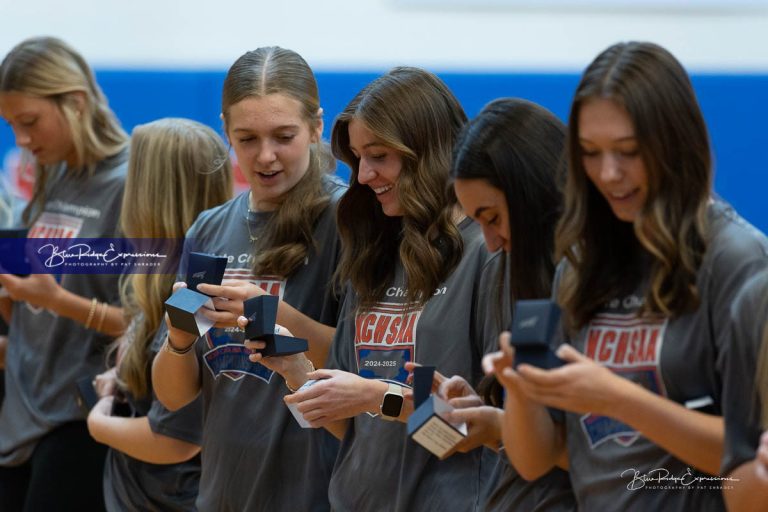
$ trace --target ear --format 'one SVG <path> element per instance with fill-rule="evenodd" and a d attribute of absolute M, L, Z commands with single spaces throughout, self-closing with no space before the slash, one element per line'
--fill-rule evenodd
<path fill-rule="evenodd" d="M 85 92 L 81 91 L 74 91 L 67 94 L 68 99 L 69 98 L 73 105 L 78 118 L 82 116 L 85 111 L 87 103 L 86 98 Z"/>
<path fill-rule="evenodd" d="M 222 127 L 225 138 L 227 142 L 227 143 L 231 145 L 231 141 L 228 134 L 228 129 L 227 125 L 226 120 L 223 113 L 220 113 L 219 117 L 222 123 Z"/>
<path fill-rule="evenodd" d="M 311 140 L 312 143 L 319 143 L 322 139 L 322 135 L 324 127 L 323 114 L 323 109 L 318 107 L 317 116 L 317 123 L 312 135 Z"/>

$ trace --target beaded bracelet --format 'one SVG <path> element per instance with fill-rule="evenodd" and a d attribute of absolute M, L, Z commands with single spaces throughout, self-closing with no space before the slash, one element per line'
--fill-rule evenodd
<path fill-rule="evenodd" d="M 94 315 L 98 302 L 96 298 L 92 298 L 92 299 L 88 315 L 84 325 L 86 329 L 89 329 L 94 316 Z"/>
<path fill-rule="evenodd" d="M 99 317 L 99 319 L 95 328 L 96 331 L 101 331 L 106 314 L 108 306 L 107 303 L 100 303 L 101 309 Z"/>

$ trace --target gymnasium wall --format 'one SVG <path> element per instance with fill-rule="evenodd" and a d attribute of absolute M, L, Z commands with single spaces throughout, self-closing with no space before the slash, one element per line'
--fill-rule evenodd
<path fill-rule="evenodd" d="M 564 119 L 580 72 L 597 53 L 617 40 L 652 40 L 669 48 L 690 71 L 710 130 L 716 160 L 716 191 L 758 227 L 768 232 L 768 210 L 762 198 L 768 190 L 768 130 L 765 125 L 768 113 L 768 2 L 757 0 L 596 0 L 581 2 L 562 0 L 327 0 L 203 2 L 199 0 L 136 0 L 126 3 L 85 0 L 23 2 L 0 0 L 0 53 L 5 54 L 16 42 L 33 35 L 52 34 L 70 41 L 94 66 L 101 84 L 126 129 L 162 116 L 192 117 L 219 129 L 220 90 L 226 68 L 245 50 L 273 43 L 299 51 L 316 70 L 326 121 L 326 137 L 336 114 L 365 83 L 395 64 L 420 65 L 438 73 L 456 93 L 471 117 L 488 101 L 501 96 L 520 96 L 540 103 Z M 0 163 L 7 174 L 17 159 L 11 129 L 0 124 Z"/>

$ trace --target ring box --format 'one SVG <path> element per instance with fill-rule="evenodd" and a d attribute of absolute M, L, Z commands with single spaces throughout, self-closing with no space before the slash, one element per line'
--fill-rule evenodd
<path fill-rule="evenodd" d="M 93 385 L 93 383 L 95 376 L 91 375 L 86 377 L 81 378 L 76 381 L 77 393 L 77 399 L 78 403 L 84 412 L 88 413 L 96 404 L 100 400 Z"/>
<path fill-rule="evenodd" d="M 306 339 L 276 334 L 275 329 L 279 298 L 268 294 L 247 299 L 243 304 L 244 314 L 249 321 L 245 329 L 245 337 L 250 340 L 257 340 L 266 342 L 266 347 L 258 351 L 265 357 L 286 356 L 308 351 L 308 343 Z"/>
<path fill-rule="evenodd" d="M 250 298 L 243 302 L 244 316 L 248 319 L 248 323 L 245 329 L 245 337 L 248 339 L 261 339 L 266 335 L 274 334 L 279 300 L 278 297 L 270 295 L 264 295 Z"/>
<path fill-rule="evenodd" d="M 545 369 L 556 368 L 565 364 L 550 348 L 559 324 L 561 313 L 559 306 L 551 300 L 518 300 L 515 304 L 511 329 L 511 344 L 515 349 L 514 368 L 523 363 Z"/>
<path fill-rule="evenodd" d="M 26 277 L 32 272 L 31 264 L 27 254 L 28 248 L 27 243 L 28 228 L 9 228 L 7 229 L 0 229 L 0 266 L 4 272 L 11 273 L 19 277 Z"/>
<path fill-rule="evenodd" d="M 465 422 L 458 424 L 448 421 L 444 415 L 455 410 L 449 403 L 438 396 L 430 393 L 435 367 L 422 367 L 414 368 L 414 401 L 416 408 L 408 419 L 407 426 L 407 432 L 409 437 L 436 456 L 442 458 L 467 436 L 467 427 Z"/>
<path fill-rule="evenodd" d="M 188 259 L 186 283 L 189 290 L 197 292 L 197 286 L 204 283 L 207 284 L 220 285 L 223 279 L 228 259 L 223 256 L 217 256 L 209 254 L 195 252 L 191 252 Z"/>
<path fill-rule="evenodd" d="M 165 308 L 168 314 L 172 326 L 199 337 L 203 335 L 212 328 L 215 322 L 204 315 L 203 309 L 214 310 L 212 299 L 208 296 L 204 294 L 184 288 L 181 288 L 165 301 Z"/>

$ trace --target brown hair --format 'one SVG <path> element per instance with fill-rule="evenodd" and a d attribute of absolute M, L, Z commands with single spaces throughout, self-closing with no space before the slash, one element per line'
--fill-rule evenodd
<path fill-rule="evenodd" d="M 313 237 L 314 223 L 329 203 L 330 199 L 323 186 L 323 175 L 335 170 L 335 162 L 326 143 L 319 142 L 310 148 L 310 163 L 307 172 L 295 186 L 281 197 L 279 206 L 259 238 L 254 249 L 254 275 L 287 277 L 300 267 L 315 244 Z M 296 52 L 278 47 L 262 47 L 244 54 L 230 67 L 224 83 L 222 97 L 222 112 L 226 132 L 230 107 L 246 98 L 266 96 L 272 94 L 282 94 L 297 100 L 302 105 L 302 114 L 311 129 L 316 129 L 321 121 L 320 106 L 317 84 L 311 69 L 304 59 Z"/>
<path fill-rule="evenodd" d="M 452 218 L 456 198 L 448 182 L 452 149 L 458 134 L 466 120 L 462 107 L 448 88 L 437 76 L 418 68 L 398 67 L 372 82 L 356 95 L 336 120 L 332 132 L 332 147 L 335 156 L 351 167 L 350 187 L 339 203 L 337 218 L 342 245 L 342 253 L 337 275 L 343 281 L 349 280 L 357 293 L 362 308 L 369 307 L 382 297 L 385 289 L 393 279 L 398 256 L 405 270 L 408 301 L 423 305 L 460 261 L 463 249 L 462 238 Z M 362 121 L 383 144 L 397 151 L 402 158 L 402 167 L 398 180 L 399 202 L 404 212 L 403 217 L 387 217 L 377 203 L 371 188 L 357 182 L 359 159 L 350 151 L 348 127 L 353 118 Z"/>
<path fill-rule="evenodd" d="M 558 226 L 556 237 L 556 255 L 567 258 L 569 265 L 564 274 L 559 296 L 572 327 L 577 328 L 586 324 L 597 309 L 619 292 L 629 293 L 649 270 L 650 280 L 641 314 L 658 313 L 673 317 L 695 309 L 699 303 L 696 275 L 706 249 L 706 213 L 712 185 L 711 155 L 706 126 L 688 76 L 681 64 L 666 50 L 652 43 L 631 42 L 613 45 L 598 56 L 585 71 L 575 95 L 568 125 L 568 143 L 569 168 L 565 189 L 565 209 Z M 614 216 L 607 202 L 586 175 L 579 137 L 579 116 L 581 107 L 588 101 L 599 98 L 610 99 L 625 109 L 633 124 L 640 154 L 648 176 L 648 198 L 634 223 L 624 223 Z"/>

